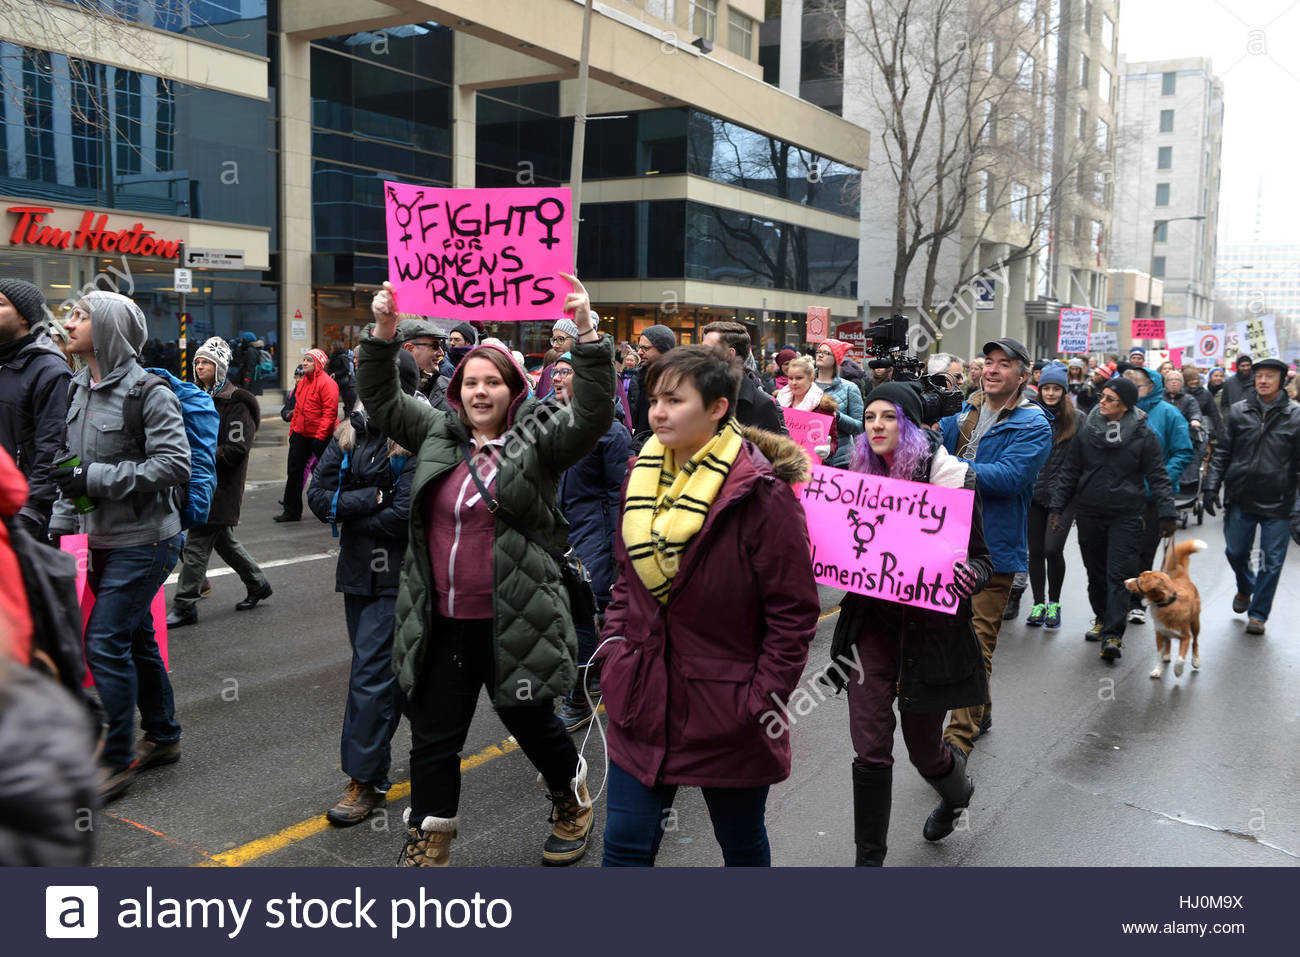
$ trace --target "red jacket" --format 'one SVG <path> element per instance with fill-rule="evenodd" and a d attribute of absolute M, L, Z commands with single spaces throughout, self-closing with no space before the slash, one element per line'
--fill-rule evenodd
<path fill-rule="evenodd" d="M 701 529 L 688 546 L 664 606 L 651 596 L 629 562 L 621 531 L 615 536 L 615 556 L 620 572 L 607 613 L 603 637 L 626 636 L 601 648 L 601 684 L 609 721 L 609 757 L 647 787 L 661 784 L 748 788 L 780 782 L 790 774 L 790 738 L 780 710 L 801 677 L 820 610 L 804 513 L 788 483 L 807 478 L 807 454 L 789 439 L 748 429 L 745 436 L 759 440 L 772 460 L 746 441 Z"/>
<path fill-rule="evenodd" d="M 332 436 L 338 422 L 339 389 L 337 383 L 324 369 L 328 360 L 322 349 L 312 349 L 306 354 L 313 358 L 315 365 L 312 375 L 304 376 L 295 387 L 295 406 L 291 422 L 291 431 L 312 438 L 327 440 Z"/>
<path fill-rule="evenodd" d="M 7 526 L 0 522 L 0 582 L 6 583 L 0 590 L 0 652 L 8 653 L 25 665 L 30 663 L 32 620 L 17 558 L 12 549 Z M 7 452 L 0 447 L 0 515 L 7 519 L 14 517 L 26 502 L 28 494 L 27 481 Z"/>

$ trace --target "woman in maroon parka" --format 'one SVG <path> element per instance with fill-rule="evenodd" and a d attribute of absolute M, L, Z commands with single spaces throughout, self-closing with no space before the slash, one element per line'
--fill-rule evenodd
<path fill-rule="evenodd" d="M 619 571 L 604 629 L 602 689 L 609 720 L 609 769 L 604 866 L 652 865 L 663 833 L 662 822 L 679 786 L 701 786 L 727 866 L 770 866 L 764 811 L 768 788 L 790 775 L 789 731 L 780 716 L 802 673 L 820 612 L 804 516 L 790 485 L 807 478 L 808 458 L 795 442 L 755 429 L 740 430 L 731 414 L 740 384 L 740 366 L 704 346 L 674 348 L 653 366 L 646 381 L 653 432 L 627 478 L 615 556 Z"/>

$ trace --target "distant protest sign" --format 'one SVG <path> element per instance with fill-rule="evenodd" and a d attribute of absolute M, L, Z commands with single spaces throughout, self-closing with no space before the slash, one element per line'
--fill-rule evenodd
<path fill-rule="evenodd" d="M 451 189 L 387 182 L 384 186 L 389 279 L 404 312 L 456 320 L 515 321 L 559 319 L 568 285 L 558 274 L 574 270 L 570 190 L 566 188 Z"/>
<path fill-rule="evenodd" d="M 1112 352 L 1117 352 L 1119 347 L 1118 342 L 1118 334 L 1113 332 L 1100 332 L 1091 334 L 1090 351 L 1102 353 Z"/>
<path fill-rule="evenodd" d="M 1196 339 L 1193 352 L 1193 362 L 1198 368 L 1208 369 L 1221 364 L 1224 360 L 1226 329 L 1226 324 L 1204 324 L 1196 326 Z"/>
<path fill-rule="evenodd" d="M 1057 350 L 1059 354 L 1084 353 L 1089 352 L 1089 345 L 1092 316 L 1091 308 L 1061 308 L 1059 316 L 1059 324 Z"/>
<path fill-rule="evenodd" d="M 828 446 L 833 421 L 829 415 L 790 408 L 784 408 L 783 414 L 790 437 L 808 451 L 816 464 L 821 459 L 816 450 L 817 446 Z"/>
<path fill-rule="evenodd" d="M 1265 358 L 1281 358 L 1282 354 L 1276 332 L 1274 316 L 1270 315 L 1252 317 L 1248 320 L 1236 322 L 1236 330 L 1238 341 L 1242 354 L 1250 355 L 1255 362 Z"/>
<path fill-rule="evenodd" d="M 810 480 L 799 487 L 811 539 L 814 576 L 820 584 L 893 602 L 954 614 L 960 601 L 952 576 L 953 563 L 967 559 L 974 491 L 906 481 L 815 465 Z"/>
<path fill-rule="evenodd" d="M 1132 319 L 1131 335 L 1134 340 L 1145 339 L 1164 340 L 1166 335 L 1165 319 Z"/>

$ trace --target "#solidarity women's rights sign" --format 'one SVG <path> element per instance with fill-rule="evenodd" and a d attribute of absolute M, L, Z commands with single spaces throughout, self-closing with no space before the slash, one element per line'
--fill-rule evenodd
<path fill-rule="evenodd" d="M 814 465 L 811 479 L 797 490 L 805 511 L 811 540 L 814 576 L 820 584 L 899 603 L 924 607 L 949 614 L 955 613 L 959 600 L 952 577 L 953 564 L 966 559 L 975 492 Z"/>
<path fill-rule="evenodd" d="M 519 321 L 556 319 L 560 316 L 567 286 L 557 274 L 572 272 L 574 265 L 570 190 L 566 187 L 547 188 L 451 189 L 390 182 L 384 184 L 389 277 L 404 311 L 454 320 Z"/>

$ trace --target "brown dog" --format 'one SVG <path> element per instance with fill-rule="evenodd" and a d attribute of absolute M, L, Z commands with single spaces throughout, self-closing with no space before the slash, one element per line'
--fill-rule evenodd
<path fill-rule="evenodd" d="M 1174 667 L 1174 674 L 1180 677 L 1184 670 L 1189 643 L 1192 649 L 1192 667 L 1199 670 L 1199 618 L 1201 607 L 1198 590 L 1188 576 L 1188 560 L 1191 554 L 1206 549 L 1208 543 L 1198 539 L 1177 543 L 1170 548 L 1163 571 L 1144 571 L 1136 578 L 1126 580 L 1125 584 L 1129 591 L 1143 595 L 1152 611 L 1155 623 L 1157 650 L 1157 662 L 1149 677 L 1158 678 L 1162 676 L 1164 663 L 1169 663 L 1172 638 L 1180 641 L 1180 656 Z"/>

